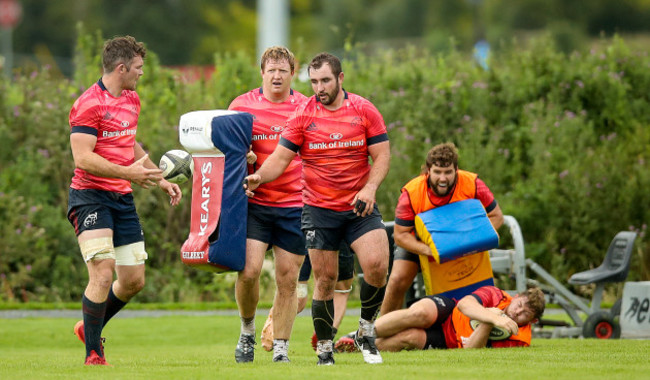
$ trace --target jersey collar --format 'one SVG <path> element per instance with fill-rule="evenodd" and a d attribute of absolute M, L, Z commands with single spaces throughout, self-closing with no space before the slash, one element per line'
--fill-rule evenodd
<path fill-rule="evenodd" d="M 102 90 L 104 91 L 108 91 L 104 84 L 102 80 L 102 78 L 100 78 L 97 83 Z"/>
<path fill-rule="evenodd" d="M 262 95 L 263 95 L 263 89 L 261 86 L 259 89 L 259 94 Z M 290 88 L 290 96 L 294 95 L 293 94 L 293 90 L 294 89 Z"/>

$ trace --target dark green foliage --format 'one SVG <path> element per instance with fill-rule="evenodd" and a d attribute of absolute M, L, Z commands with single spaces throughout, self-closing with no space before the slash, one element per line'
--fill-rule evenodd
<path fill-rule="evenodd" d="M 523 230 L 528 255 L 564 282 L 571 274 L 600 264 L 611 239 L 620 230 L 634 229 L 641 232 L 630 278 L 637 279 L 649 275 L 639 268 L 639 257 L 647 259 L 645 233 L 650 214 L 650 156 L 650 95 L 650 60 L 645 52 L 630 51 L 621 39 L 605 40 L 601 49 L 563 54 L 547 37 L 538 40 L 525 49 L 503 48 L 490 58 L 490 69 L 485 71 L 457 50 L 437 55 L 410 47 L 379 52 L 369 56 L 347 45 L 343 62 L 346 89 L 370 99 L 383 114 L 391 141 L 392 155 L 391 171 L 376 196 L 385 220 L 392 220 L 400 187 L 419 173 L 426 153 L 434 144 L 453 140 L 460 149 L 462 169 L 478 172 L 493 192 L 505 213 L 516 217 Z M 99 60 L 103 36 L 86 34 L 80 29 L 76 52 L 74 81 L 55 79 L 47 69 L 16 78 L 12 83 L 0 78 L 0 300 L 31 301 L 78 301 L 87 277 L 71 225 L 66 220 L 67 194 L 73 167 L 69 146 L 68 111 L 77 96 L 100 77 Z M 155 162 L 168 150 L 182 148 L 177 140 L 179 115 L 192 110 L 226 108 L 234 97 L 261 84 L 256 59 L 243 53 L 217 55 L 215 73 L 209 80 L 184 82 L 177 72 L 162 67 L 154 51 L 148 51 L 144 76 L 137 86 L 143 105 L 137 137 Z M 154 302 L 233 301 L 234 274 L 217 275 L 188 268 L 179 261 L 179 250 L 189 231 L 191 184 L 184 184 L 184 199 L 178 208 L 169 207 L 168 198 L 159 189 L 145 190 L 135 187 L 134 191 L 150 257 L 147 263 L 147 285 L 137 299 Z M 273 288 L 271 276 L 263 277 L 264 300 L 271 300 Z M 308 82 L 295 81 L 295 89 L 311 95 Z M 303 66 L 311 57 L 300 57 Z"/>

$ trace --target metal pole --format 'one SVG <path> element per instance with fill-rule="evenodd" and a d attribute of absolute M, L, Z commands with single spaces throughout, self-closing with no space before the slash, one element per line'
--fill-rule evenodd
<path fill-rule="evenodd" d="M 288 42 L 289 26 L 289 5 L 288 0 L 258 0 L 257 5 L 257 58 L 259 59 L 266 48 L 276 45 L 287 46 Z"/>

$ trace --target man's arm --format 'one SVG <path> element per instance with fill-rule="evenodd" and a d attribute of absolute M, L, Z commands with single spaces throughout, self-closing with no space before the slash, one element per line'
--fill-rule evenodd
<path fill-rule="evenodd" d="M 297 152 L 295 152 L 279 144 L 278 144 L 272 154 L 268 157 L 257 171 L 253 174 L 246 176 L 244 180 L 245 181 L 244 188 L 245 188 L 247 197 L 253 197 L 254 195 L 253 191 L 262 184 L 270 182 L 278 178 L 283 173 L 294 158 Z"/>
<path fill-rule="evenodd" d="M 473 295 L 467 295 L 460 300 L 457 305 L 460 312 L 471 319 L 477 320 L 483 324 L 490 324 L 490 327 L 495 326 L 506 329 L 510 333 L 514 335 L 518 333 L 518 326 L 516 322 L 503 313 L 496 313 L 490 309 L 481 305 Z"/>
<path fill-rule="evenodd" d="M 152 184 L 162 180 L 162 171 L 156 167 L 155 169 L 146 168 L 144 164 L 148 157 L 145 153 L 139 157 L 136 154 L 136 160 L 133 164 L 126 166 L 115 164 L 94 152 L 97 139 L 94 135 L 83 133 L 71 133 L 70 138 L 72 154 L 76 167 L 84 170 L 94 175 L 107 178 L 119 178 L 132 181 L 146 188 L 148 184 Z"/>
<path fill-rule="evenodd" d="M 480 323 L 472 333 L 467 341 L 462 348 L 482 348 L 486 347 L 488 342 L 490 333 L 494 325 L 487 323 Z"/>
<path fill-rule="evenodd" d="M 426 244 L 419 240 L 411 233 L 414 229 L 414 227 L 407 227 L 396 224 L 395 223 L 394 228 L 393 236 L 395 244 L 400 247 L 403 248 L 409 252 L 420 255 L 429 256 L 433 256 L 430 247 Z"/>
<path fill-rule="evenodd" d="M 390 162 L 390 145 L 388 140 L 368 146 L 368 151 L 373 162 L 369 174 L 369 178 L 364 186 L 355 196 L 350 205 L 355 205 L 357 201 L 365 202 L 366 206 L 364 210 L 360 210 L 356 213 L 362 217 L 371 214 L 376 200 L 376 191 L 385 178 L 389 170 Z"/>
<path fill-rule="evenodd" d="M 499 205 L 497 204 L 495 208 L 488 213 L 487 215 L 491 223 L 495 230 L 497 230 L 503 225 L 504 221 L 503 213 L 502 212 Z"/>

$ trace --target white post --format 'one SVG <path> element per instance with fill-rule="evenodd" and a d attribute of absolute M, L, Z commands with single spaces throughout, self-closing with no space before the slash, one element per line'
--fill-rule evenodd
<path fill-rule="evenodd" d="M 266 48 L 276 45 L 288 46 L 289 24 L 289 0 L 258 0 L 257 5 L 257 58 L 259 59 Z"/>

